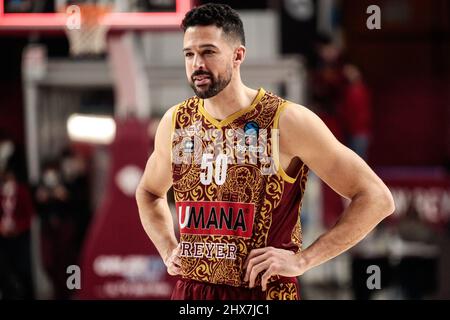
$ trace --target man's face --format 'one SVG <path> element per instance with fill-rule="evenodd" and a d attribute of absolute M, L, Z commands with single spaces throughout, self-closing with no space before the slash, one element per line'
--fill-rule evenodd
<path fill-rule="evenodd" d="M 233 68 L 234 50 L 232 41 L 223 36 L 222 29 L 215 26 L 194 26 L 187 29 L 184 36 L 184 53 L 187 78 L 196 95 L 200 98 L 205 99 L 213 97 L 223 90 L 230 82 L 233 74 Z"/>

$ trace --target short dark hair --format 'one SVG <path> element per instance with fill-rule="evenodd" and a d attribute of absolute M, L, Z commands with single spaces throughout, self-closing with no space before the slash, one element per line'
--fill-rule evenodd
<path fill-rule="evenodd" d="M 199 25 L 204 26 L 214 25 L 223 30 L 224 34 L 240 40 L 241 44 L 245 46 L 245 36 L 243 23 L 238 13 L 228 5 L 224 4 L 208 3 L 195 8 L 187 12 L 181 24 L 181 27 L 185 33 L 189 27 L 191 27 Z"/>

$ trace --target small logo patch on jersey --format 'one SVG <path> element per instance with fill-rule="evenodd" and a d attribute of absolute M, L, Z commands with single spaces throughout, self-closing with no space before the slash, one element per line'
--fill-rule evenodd
<path fill-rule="evenodd" d="M 244 127 L 245 139 L 246 144 L 250 144 L 255 145 L 257 141 L 259 132 L 259 125 L 254 121 L 249 121 L 251 122 L 247 122 Z"/>
<path fill-rule="evenodd" d="M 187 139 L 184 142 L 183 148 L 183 152 L 186 153 L 193 153 L 194 149 L 194 144 L 193 140 Z"/>
<path fill-rule="evenodd" d="M 183 234 L 211 235 L 232 236 L 236 236 L 248 238 L 252 236 L 255 211 L 255 205 L 251 203 L 230 202 L 220 201 L 185 201 L 181 202 L 176 202 L 176 207 L 178 215 L 180 231 Z"/>

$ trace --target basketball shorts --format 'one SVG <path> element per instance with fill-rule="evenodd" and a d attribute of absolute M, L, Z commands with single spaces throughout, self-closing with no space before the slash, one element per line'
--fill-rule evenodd
<path fill-rule="evenodd" d="M 286 278 L 268 284 L 266 291 L 262 291 L 261 287 L 259 286 L 253 288 L 237 287 L 220 284 L 213 284 L 187 279 L 178 280 L 171 297 L 172 300 L 299 300 L 299 288 L 295 278 Z"/>

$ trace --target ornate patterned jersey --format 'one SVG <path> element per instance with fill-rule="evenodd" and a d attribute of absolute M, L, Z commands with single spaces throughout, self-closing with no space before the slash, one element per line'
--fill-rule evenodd
<path fill-rule="evenodd" d="M 172 155 L 173 187 L 179 224 L 183 278 L 216 284 L 225 284 L 233 286 L 249 286 L 243 280 L 245 273 L 243 265 L 249 253 L 252 249 L 270 246 L 291 250 L 295 252 L 301 250 L 302 238 L 301 234 L 300 213 L 302 199 L 307 179 L 308 167 L 302 162 L 297 166 L 295 178 L 288 176 L 279 164 L 278 155 L 278 122 L 280 113 L 286 105 L 286 101 L 260 88 L 258 94 L 251 106 L 239 111 L 220 121 L 213 118 L 203 106 L 203 100 L 196 97 L 188 99 L 177 106 L 173 115 Z M 277 280 L 284 281 L 280 277 L 273 277 L 272 281 Z"/>

